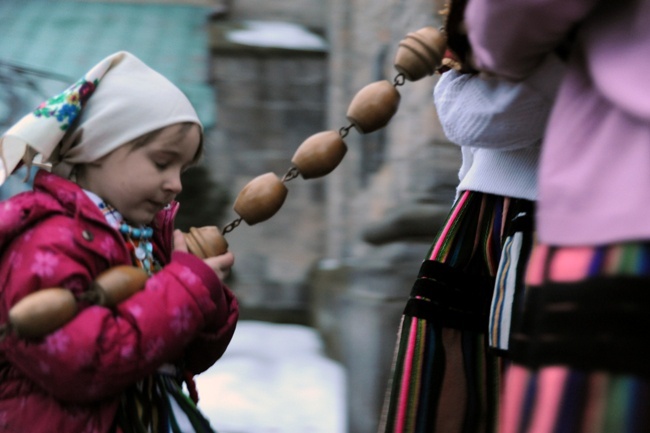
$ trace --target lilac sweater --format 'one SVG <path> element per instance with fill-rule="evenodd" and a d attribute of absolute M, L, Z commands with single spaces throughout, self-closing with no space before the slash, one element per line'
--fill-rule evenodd
<path fill-rule="evenodd" d="M 650 16 L 650 2 L 643 0 L 616 1 L 596 0 L 471 0 L 466 11 L 467 24 L 477 63 L 480 68 L 514 80 L 520 80 L 528 76 L 548 53 L 554 49 L 575 25 L 580 25 L 566 75 L 561 86 L 549 122 L 543 146 L 539 175 L 538 234 L 541 242 L 556 245 L 594 245 L 631 240 L 650 239 L 650 87 L 650 27 L 647 23 Z"/>

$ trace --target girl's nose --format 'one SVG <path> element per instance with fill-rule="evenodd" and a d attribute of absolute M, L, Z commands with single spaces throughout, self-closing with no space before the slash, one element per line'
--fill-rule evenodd
<path fill-rule="evenodd" d="M 174 174 L 168 177 L 164 185 L 165 189 L 175 194 L 179 194 L 182 190 L 182 185 L 180 173 L 176 174 Z"/>

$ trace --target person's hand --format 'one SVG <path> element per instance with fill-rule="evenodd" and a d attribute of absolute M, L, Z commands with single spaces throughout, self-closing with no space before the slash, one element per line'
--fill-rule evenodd
<path fill-rule="evenodd" d="M 229 275 L 230 275 L 231 269 L 234 264 L 234 255 L 229 250 L 221 255 L 207 258 L 203 261 L 209 266 L 210 266 L 222 281 Z"/>
<path fill-rule="evenodd" d="M 204 259 L 204 261 L 217 275 L 222 281 L 230 274 L 232 266 L 234 265 L 234 255 L 228 251 L 220 255 Z M 175 229 L 173 235 L 174 247 L 174 251 L 188 252 L 187 245 L 183 234 L 179 229 Z"/>

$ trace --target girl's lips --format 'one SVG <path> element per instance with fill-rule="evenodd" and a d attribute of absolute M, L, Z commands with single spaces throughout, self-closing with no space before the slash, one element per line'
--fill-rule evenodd
<path fill-rule="evenodd" d="M 155 209 L 159 210 L 164 208 L 166 205 L 166 204 L 151 200 L 146 201 L 149 205 Z"/>

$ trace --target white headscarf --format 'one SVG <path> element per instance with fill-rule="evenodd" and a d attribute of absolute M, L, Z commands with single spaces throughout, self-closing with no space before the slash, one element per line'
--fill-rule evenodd
<path fill-rule="evenodd" d="M 68 177 L 74 165 L 94 161 L 123 145 L 145 134 L 166 126 L 182 122 L 201 124 L 197 114 L 188 99 L 174 84 L 130 53 L 122 51 L 106 57 L 94 67 L 81 79 L 60 94 L 49 99 L 10 128 L 0 139 L 0 186 L 22 161 L 29 166 L 36 155 L 41 155 L 42 162 L 52 165 L 52 171 L 64 177 Z"/>

